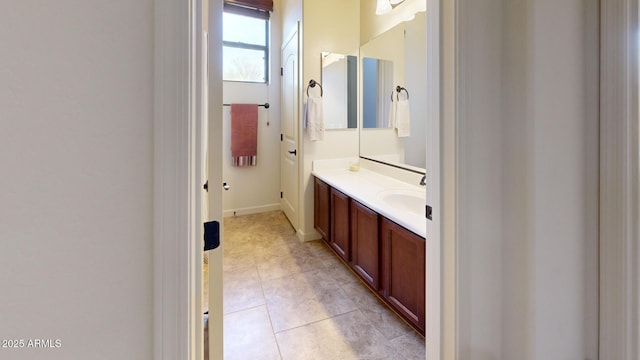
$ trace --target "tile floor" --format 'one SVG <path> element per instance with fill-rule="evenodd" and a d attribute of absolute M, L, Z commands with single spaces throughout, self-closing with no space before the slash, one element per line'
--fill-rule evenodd
<path fill-rule="evenodd" d="M 301 243 L 281 211 L 270 212 L 229 218 L 224 219 L 224 347 L 224 360 L 247 359 L 322 360 L 341 359 L 425 359 L 425 341 L 372 295 L 322 241 Z"/>

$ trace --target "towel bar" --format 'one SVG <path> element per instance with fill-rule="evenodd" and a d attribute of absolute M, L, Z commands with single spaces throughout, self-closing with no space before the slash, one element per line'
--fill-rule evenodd
<path fill-rule="evenodd" d="M 256 106 L 263 107 L 266 109 L 267 109 L 271 106 L 270 105 L 268 102 L 264 104 L 259 104 Z M 231 106 L 231 104 L 223 104 L 223 106 Z"/>
<path fill-rule="evenodd" d="M 309 98 L 309 87 L 314 88 L 317 84 L 320 88 L 321 94 L 321 98 L 323 95 L 323 89 L 320 83 L 316 82 L 315 80 L 311 79 L 309 82 L 309 84 L 306 90 L 307 95 Z"/>
<path fill-rule="evenodd" d="M 395 90 L 397 96 L 396 97 L 398 101 L 399 99 L 399 93 L 403 91 L 405 91 L 406 95 L 407 95 L 407 99 L 409 99 L 409 94 L 407 89 L 398 85 Z M 393 103 L 393 94 L 394 92 L 392 90 L 391 96 L 390 94 L 391 100 Z"/>

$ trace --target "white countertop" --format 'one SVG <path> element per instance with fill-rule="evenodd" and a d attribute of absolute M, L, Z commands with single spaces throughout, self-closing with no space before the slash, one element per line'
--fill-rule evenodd
<path fill-rule="evenodd" d="M 409 191 L 413 193 L 421 191 L 424 195 L 426 205 L 426 191 L 424 187 L 407 183 L 379 173 L 362 168 L 358 171 L 350 171 L 346 168 L 335 168 L 331 169 L 313 169 L 312 174 L 326 183 L 373 210 L 379 214 L 400 225 L 426 239 L 426 219 L 424 216 L 424 205 L 422 205 L 422 216 L 406 211 L 399 207 L 392 206 L 381 198 L 381 193 L 397 190 L 401 192 Z"/>

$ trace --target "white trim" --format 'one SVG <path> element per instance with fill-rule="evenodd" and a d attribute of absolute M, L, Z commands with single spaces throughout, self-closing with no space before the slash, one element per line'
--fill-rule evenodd
<path fill-rule="evenodd" d="M 458 51 L 460 47 L 458 33 L 460 24 L 458 18 L 458 1 L 440 1 L 439 18 L 439 51 L 439 65 L 440 97 L 439 101 L 440 147 L 439 166 L 440 172 L 439 183 L 440 209 L 434 209 L 434 216 L 440 215 L 440 286 L 441 290 L 440 317 L 440 359 L 458 359 L 460 355 L 459 296 L 459 247 L 458 222 L 459 214 L 458 193 L 459 189 L 458 178 L 458 148 L 459 144 L 457 130 L 459 120 L 457 116 L 459 103 L 458 94 L 459 90 L 458 77 Z M 428 4 L 427 14 L 431 11 Z"/>
<path fill-rule="evenodd" d="M 426 141 L 427 146 L 426 151 L 427 163 L 426 167 L 427 197 L 427 204 L 433 207 L 433 221 L 427 220 L 426 252 L 425 257 L 426 266 L 425 289 L 425 325 L 425 343 L 427 359 L 441 359 L 441 333 L 443 329 L 441 325 L 441 304 L 443 291 L 441 266 L 442 256 L 441 238 L 442 215 L 440 178 L 441 168 L 440 139 L 441 118 L 440 107 L 440 95 L 441 91 L 440 78 L 440 0 L 427 0 L 427 53 L 426 57 L 427 77 L 427 108 L 430 109 L 427 114 Z"/>
<path fill-rule="evenodd" d="M 166 0 L 155 0 L 154 5 L 155 62 L 154 77 L 154 110 L 155 114 L 154 127 L 154 332 L 154 359 L 201 359 L 201 351 L 195 342 L 202 337 L 200 307 L 200 300 L 189 295 L 201 293 L 200 278 L 193 262 L 202 258 L 202 251 L 197 240 L 201 232 L 196 224 L 200 223 L 199 168 L 196 164 L 199 157 L 198 124 L 193 96 L 195 84 L 192 80 L 196 73 L 193 60 L 195 39 L 192 32 L 196 23 L 193 15 L 197 12 L 195 1 L 181 2 Z"/>
<path fill-rule="evenodd" d="M 640 257 L 638 252 L 639 195 L 639 182 L 638 71 L 638 0 L 602 0 L 601 7 L 601 122 L 600 213 L 600 359 L 638 360 L 640 354 L 638 347 L 639 340 L 638 319 L 639 283 L 638 264 Z"/>
<path fill-rule="evenodd" d="M 297 229 L 296 234 L 297 238 L 302 242 L 307 242 L 321 239 L 322 238 L 320 234 L 315 230 L 313 230 L 310 232 L 303 232 L 302 229 Z"/>
<path fill-rule="evenodd" d="M 204 359 L 204 338 L 202 294 L 203 290 L 203 241 L 204 237 L 203 218 L 203 192 L 202 188 L 204 153 L 202 137 L 203 129 L 203 86 L 204 67 L 202 54 L 203 50 L 203 0 L 190 0 L 189 38 L 190 76 L 189 86 L 190 90 L 189 131 L 188 147 L 189 175 L 188 185 L 189 189 L 189 214 L 190 231 L 193 235 L 189 236 L 187 265 L 189 289 L 187 293 L 188 299 L 188 332 L 189 349 L 187 359 L 196 360 Z"/>
<path fill-rule="evenodd" d="M 208 7 L 208 50 L 208 124 L 208 162 L 207 166 L 209 183 L 208 200 L 209 207 L 208 220 L 216 220 L 220 221 L 221 243 L 218 249 L 208 251 L 209 263 L 209 281 L 208 285 L 209 301 L 209 359 L 222 360 L 224 355 L 223 302 L 223 279 L 224 226 L 222 206 L 223 190 L 222 183 L 223 153 L 222 140 L 223 134 L 222 97 L 223 88 L 222 83 L 222 26 L 223 0 L 208 0 Z"/>
<path fill-rule="evenodd" d="M 278 202 L 278 204 L 273 204 L 258 206 L 225 210 L 223 214 L 224 217 L 229 217 L 253 214 L 265 212 L 281 210 L 281 206 Z"/>
<path fill-rule="evenodd" d="M 288 39 L 297 34 L 298 41 L 297 70 L 297 114 L 297 144 L 299 157 L 298 158 L 298 168 L 297 172 L 298 176 L 297 191 L 298 196 L 297 203 L 297 225 L 296 234 L 301 241 L 308 241 L 308 234 L 301 231 L 306 228 L 306 216 L 302 216 L 307 206 L 305 195 L 305 190 L 306 178 L 310 175 L 305 173 L 305 129 L 303 125 L 304 113 L 304 89 L 306 89 L 304 75 L 304 29 L 302 25 L 302 18 L 295 23 L 295 29 Z M 304 13 L 304 2 L 301 0 L 301 17 Z M 282 43 L 283 47 L 288 41 L 283 41 Z M 316 231 L 312 228 L 312 233 Z"/>

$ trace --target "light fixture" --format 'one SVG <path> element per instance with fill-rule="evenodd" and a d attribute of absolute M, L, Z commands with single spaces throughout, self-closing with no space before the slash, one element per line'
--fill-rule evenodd
<path fill-rule="evenodd" d="M 376 15 L 382 15 L 388 13 L 393 9 L 389 0 L 377 0 L 376 13 Z"/>
<path fill-rule="evenodd" d="M 377 0 L 376 13 L 376 15 L 381 15 L 389 13 L 395 5 L 397 5 L 403 2 L 405 0 Z"/>

